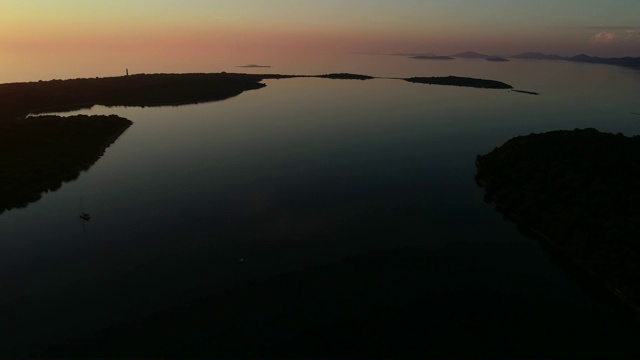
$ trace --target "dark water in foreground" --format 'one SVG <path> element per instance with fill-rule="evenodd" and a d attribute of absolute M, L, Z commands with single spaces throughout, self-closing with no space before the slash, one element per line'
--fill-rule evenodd
<path fill-rule="evenodd" d="M 405 59 L 390 57 L 377 75 L 400 76 L 458 75 L 491 78 L 509 83 L 520 89 L 541 92 L 540 97 L 503 91 L 421 85 L 392 80 L 348 81 L 313 79 L 268 80 L 267 87 L 226 101 L 189 106 L 154 108 L 94 108 L 90 113 L 116 113 L 135 122 L 89 171 L 28 207 L 0 215 L 0 278 L 4 352 L 22 354 L 69 342 L 51 351 L 115 352 L 162 353 L 182 350 L 190 354 L 362 354 L 582 354 L 593 351 L 605 354 L 632 353 L 639 332 L 625 323 L 613 307 L 587 291 L 532 240 L 526 238 L 482 200 L 483 192 L 473 182 L 475 154 L 488 152 L 511 137 L 532 132 L 589 127 L 632 135 L 640 133 L 636 94 L 640 93 L 640 74 L 624 68 L 555 62 L 510 62 L 456 61 L 446 64 L 405 63 Z M 77 216 L 80 196 L 94 219 L 83 226 Z M 86 336 L 97 340 L 68 341 Z"/>

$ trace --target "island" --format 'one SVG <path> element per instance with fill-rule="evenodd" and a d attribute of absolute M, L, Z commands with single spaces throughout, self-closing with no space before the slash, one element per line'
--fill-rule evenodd
<path fill-rule="evenodd" d="M 513 92 L 526 94 L 533 95 L 539 95 L 539 93 L 530 91 L 523 90 L 519 90 L 513 89 L 515 90 L 510 90 Z"/>
<path fill-rule="evenodd" d="M 557 131 L 516 137 L 485 155 L 478 155 L 476 161 L 477 171 L 476 182 L 485 189 L 485 200 L 496 204 L 497 210 L 522 227 L 533 233 L 537 238 L 568 259 L 572 265 L 619 299 L 624 304 L 634 311 L 635 316 L 640 316 L 640 198 L 640 163 L 636 160 L 640 154 L 640 136 L 627 137 L 620 133 L 616 134 L 603 133 L 593 129 L 578 129 L 571 131 Z"/>
<path fill-rule="evenodd" d="M 251 64 L 247 65 L 241 65 L 236 67 L 249 68 L 269 68 L 272 66 L 268 65 L 264 65 Z"/>
<path fill-rule="evenodd" d="M 499 81 L 455 76 L 448 76 L 446 77 L 415 77 L 403 79 L 406 81 L 414 83 L 428 84 L 457 86 L 477 88 L 496 89 L 512 89 L 512 86 Z"/>
<path fill-rule="evenodd" d="M 455 54 L 448 57 L 439 57 L 434 55 L 418 56 L 406 54 L 406 56 L 416 59 L 416 58 L 423 59 L 453 58 L 476 59 L 484 59 L 489 61 L 502 62 L 509 61 L 509 58 L 517 59 L 536 60 L 561 60 L 573 62 L 612 65 L 640 69 L 640 57 L 634 57 L 604 58 L 581 54 L 573 56 L 562 56 L 555 54 L 547 54 L 536 52 L 527 52 L 509 56 L 505 56 L 487 55 L 471 51 L 467 51 Z"/>
<path fill-rule="evenodd" d="M 583 54 L 567 57 L 561 56 L 554 54 L 549 55 L 535 52 L 529 52 L 511 56 L 511 58 L 541 60 L 562 60 L 583 63 L 599 64 L 612 65 L 640 69 L 640 57 L 631 57 L 609 58 L 596 57 Z"/>
<path fill-rule="evenodd" d="M 448 56 L 427 55 L 420 55 L 418 56 L 410 56 L 409 58 L 413 59 L 424 60 L 451 60 L 455 58 Z"/>
<path fill-rule="evenodd" d="M 511 61 L 505 58 L 499 57 L 489 57 L 485 59 L 488 61 L 497 62 L 506 62 Z"/>
<path fill-rule="evenodd" d="M 262 79 L 289 77 L 278 75 L 263 75 L 259 76 L 221 73 L 217 74 L 143 74 L 106 78 L 43 81 L 36 82 L 0 84 L 0 214 L 11 209 L 24 207 L 40 199 L 43 193 L 57 190 L 64 183 L 74 180 L 98 161 L 106 149 L 133 123 L 129 120 L 116 116 L 29 116 L 35 114 L 78 110 L 96 105 L 117 106 L 156 106 L 185 104 L 225 99 L 249 90 L 263 88 Z"/>
<path fill-rule="evenodd" d="M 353 80 L 367 80 L 376 78 L 374 77 L 366 75 L 365 75 L 346 73 L 331 73 L 333 74 L 318 75 L 314 75 L 309 77 L 323 78 L 332 79 Z"/>
<path fill-rule="evenodd" d="M 21 208 L 40 199 L 43 193 L 57 190 L 62 184 L 76 179 L 82 171 L 89 169 L 103 154 L 106 149 L 133 123 L 129 120 L 115 115 L 103 116 L 76 115 L 67 117 L 55 116 L 33 116 L 17 121 L 0 123 L 0 214 L 10 209 Z"/>

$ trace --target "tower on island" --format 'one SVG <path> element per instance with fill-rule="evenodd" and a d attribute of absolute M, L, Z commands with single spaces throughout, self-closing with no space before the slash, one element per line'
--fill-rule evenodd
<path fill-rule="evenodd" d="M 126 76 L 128 76 L 129 75 L 128 68 L 126 70 Z"/>

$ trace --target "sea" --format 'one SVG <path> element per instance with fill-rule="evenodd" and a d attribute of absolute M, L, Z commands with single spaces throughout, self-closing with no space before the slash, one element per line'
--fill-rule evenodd
<path fill-rule="evenodd" d="M 355 73 L 381 77 L 367 81 L 308 78 L 265 80 L 266 87 L 222 101 L 167 107 L 97 107 L 64 114 L 118 114 L 134 124 L 107 149 L 101 159 L 79 177 L 25 207 L 0 214 L 0 321 L 5 329 L 0 337 L 0 354 L 72 354 L 86 344 L 94 344 L 107 354 L 160 354 L 165 351 L 189 355 L 250 354 L 301 355 L 640 355 L 637 343 L 640 332 L 628 313 L 572 269 L 570 262 L 547 249 L 483 201 L 484 191 L 474 182 L 476 154 L 486 154 L 512 137 L 561 129 L 590 128 L 632 136 L 640 134 L 640 71 L 628 68 L 561 61 L 518 60 L 491 62 L 480 59 L 418 60 L 393 55 L 349 54 L 336 61 L 265 68 L 223 68 L 229 72 L 296 74 Z M 402 77 L 452 75 L 497 80 L 537 95 L 501 90 L 417 84 L 403 81 Z M 88 223 L 78 217 L 80 205 L 93 217 Z M 95 347 L 85 347 L 82 354 L 95 355 Z"/>

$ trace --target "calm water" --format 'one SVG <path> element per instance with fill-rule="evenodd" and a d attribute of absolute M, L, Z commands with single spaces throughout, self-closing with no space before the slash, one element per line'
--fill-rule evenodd
<path fill-rule="evenodd" d="M 534 317 L 537 325 L 573 332 L 591 342 L 602 335 L 595 324 L 602 319 L 616 318 L 609 307 L 585 292 L 550 256 L 482 201 L 483 191 L 474 184 L 475 156 L 489 151 L 512 137 L 533 132 L 590 127 L 633 135 L 640 134 L 640 104 L 640 72 L 622 68 L 562 62 L 526 61 L 495 63 L 480 60 L 416 61 L 394 56 L 361 56 L 309 69 L 257 69 L 283 73 L 353 72 L 379 76 L 417 76 L 450 75 L 480 77 L 507 82 L 518 89 L 540 92 L 540 97 L 499 90 L 484 90 L 411 84 L 396 80 L 344 81 L 320 79 L 267 80 L 267 86 L 221 102 L 162 108 L 95 108 L 77 113 L 117 114 L 135 122 L 88 172 L 30 206 L 0 215 L 0 301 L 6 326 L 5 348 L 20 352 L 85 334 L 234 287 L 249 280 L 265 281 L 275 276 L 381 251 L 419 249 L 430 253 L 441 265 L 425 264 L 426 270 L 407 284 L 437 282 L 439 295 L 472 297 L 482 288 L 484 296 L 470 301 L 469 322 L 500 335 L 514 331 L 513 325 L 494 320 L 515 317 L 514 323 L 525 329 Z M 81 196 L 93 219 L 84 226 L 77 215 Z M 585 323 L 570 323 L 578 317 Z"/>

